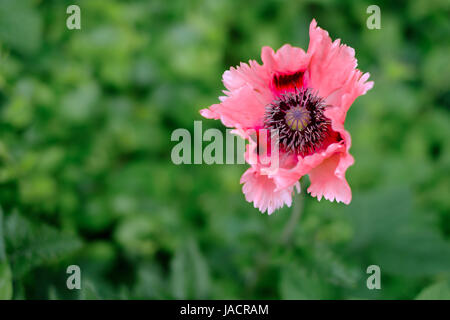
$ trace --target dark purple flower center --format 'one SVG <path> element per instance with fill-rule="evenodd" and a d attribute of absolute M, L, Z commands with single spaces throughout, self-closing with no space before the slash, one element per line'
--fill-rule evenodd
<path fill-rule="evenodd" d="M 278 96 L 278 98 L 266 107 L 265 120 L 265 128 L 273 130 L 277 130 L 277 142 L 288 152 L 295 152 L 304 155 L 310 154 L 316 151 L 322 147 L 324 142 L 331 132 L 330 121 L 324 116 L 324 112 L 327 107 L 322 98 L 313 93 L 310 89 L 300 88 L 290 92 L 286 92 Z"/>

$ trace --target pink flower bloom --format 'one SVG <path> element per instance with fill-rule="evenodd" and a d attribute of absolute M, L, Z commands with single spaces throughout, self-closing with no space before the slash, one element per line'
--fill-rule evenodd
<path fill-rule="evenodd" d="M 249 140 L 246 153 L 246 160 L 252 165 L 242 176 L 241 181 L 246 200 L 253 203 L 262 212 L 266 211 L 270 214 L 285 204 L 291 206 L 293 190 L 300 191 L 299 179 L 308 173 L 311 183 L 307 191 L 315 197 L 348 204 L 351 200 L 351 190 L 345 178 L 345 171 L 355 161 L 349 153 L 351 142 L 350 134 L 344 129 L 345 115 L 355 99 L 373 87 L 373 81 L 367 82 L 369 75 L 358 70 L 354 49 L 342 44 L 337 39 L 333 42 L 326 31 L 318 27 L 314 19 L 309 28 L 310 41 L 308 51 L 285 44 L 276 53 L 269 47 L 262 47 L 262 66 L 253 60 L 226 71 L 223 75 L 223 82 L 226 88 L 225 96 L 220 97 L 221 102 L 199 112 L 205 117 L 212 119 L 220 119 L 225 126 L 235 128 L 234 132 Z M 256 139 L 253 132 L 260 129 L 278 130 L 279 134 L 276 140 L 279 147 L 279 166 L 275 170 L 267 164 L 263 164 L 258 150 L 268 148 Z M 257 154 L 258 161 L 250 161 L 251 156 Z"/>

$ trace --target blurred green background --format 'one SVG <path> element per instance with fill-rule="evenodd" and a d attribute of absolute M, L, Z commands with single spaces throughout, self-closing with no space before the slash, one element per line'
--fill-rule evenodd
<path fill-rule="evenodd" d="M 449 2 L 444 0 L 390 1 L 305 1 L 247 0 L 188 1 L 184 0 L 109 1 L 99 0 L 74 1 L 0 0 L 0 298 L 29 299 L 170 299 L 174 298 L 279 299 L 385 299 L 450 298 L 450 185 L 449 68 L 450 46 Z M 309 24 L 313 17 L 332 36 L 355 48 L 360 68 L 375 81 L 374 89 L 358 99 L 349 111 L 346 126 L 352 135 L 355 163 L 346 173 L 353 192 L 353 202 L 347 206 L 305 196 L 308 180 L 302 180 L 302 194 L 296 198 L 294 208 L 284 208 L 271 216 L 263 215 L 245 201 L 238 180 L 248 165 L 173 165 L 170 159 L 172 130 L 180 127 L 193 131 L 193 120 L 201 120 L 198 110 L 217 102 L 222 89 L 221 76 L 226 69 L 248 59 L 259 59 L 262 45 L 278 48 L 287 43 L 307 49 Z M 82 290 L 66 289 L 66 267 L 73 264 L 81 266 Z M 66 29 L 66 7 L 75 3 L 81 7 L 81 30 Z M 366 268 L 373 263 L 381 268 L 381 290 L 366 289 Z M 381 30 L 368 30 L 366 8 L 372 3 L 381 6 Z M 225 129 L 219 121 L 204 120 L 203 127 Z"/>

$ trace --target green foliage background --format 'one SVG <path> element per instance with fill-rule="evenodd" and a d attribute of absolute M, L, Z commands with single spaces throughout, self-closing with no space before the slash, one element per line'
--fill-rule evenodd
<path fill-rule="evenodd" d="M 449 2 L 444 0 L 390 1 L 255 1 L 188 1 L 184 0 L 110 1 L 98 0 L 72 1 L 1 0 L 0 5 L 0 259 L 0 298 L 38 299 L 160 299 L 164 298 L 377 299 L 450 298 L 450 186 L 449 67 L 450 47 Z M 223 88 L 220 80 L 224 69 L 258 57 L 263 44 L 278 48 L 285 43 L 307 48 L 309 23 L 313 17 L 332 36 L 355 48 L 360 69 L 370 72 L 376 87 L 353 104 L 345 124 L 352 135 L 355 163 L 346 174 L 353 191 L 353 202 L 347 206 L 305 196 L 308 180 L 302 181 L 303 191 L 292 208 L 285 208 L 270 216 L 261 214 L 244 200 L 239 180 L 247 165 L 174 165 L 170 160 L 171 132 L 177 128 L 193 129 L 193 121 L 202 119 L 197 110 L 216 102 Z M 66 268 L 73 263 L 82 269 L 82 289 L 71 291 L 66 288 Z M 82 30 L 66 29 L 66 6 L 75 3 L 81 7 Z M 373 263 L 381 267 L 382 290 L 368 290 L 366 268 Z M 382 30 L 366 29 L 367 5 L 380 5 Z M 203 121 L 203 127 L 225 130 L 219 121 Z"/>

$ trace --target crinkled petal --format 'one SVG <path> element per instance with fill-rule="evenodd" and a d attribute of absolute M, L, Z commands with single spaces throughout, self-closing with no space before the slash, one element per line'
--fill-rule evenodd
<path fill-rule="evenodd" d="M 273 49 L 267 46 L 262 48 L 261 58 L 263 62 L 263 66 L 268 68 L 271 73 L 290 73 L 295 72 L 306 69 L 309 62 L 308 56 L 303 49 L 299 48 L 287 44 L 283 46 L 275 53 Z"/>
<path fill-rule="evenodd" d="M 270 75 L 266 67 L 260 65 L 254 60 L 250 60 L 249 64 L 241 63 L 240 66 L 230 68 L 230 70 L 225 71 L 222 78 L 224 85 L 229 90 L 224 92 L 229 95 L 235 91 L 245 86 L 248 86 L 254 90 L 261 97 L 259 98 L 268 103 L 272 100 L 272 95 L 268 86 L 270 82 Z"/>
<path fill-rule="evenodd" d="M 317 22 L 313 20 L 310 25 L 310 42 L 307 54 L 311 58 L 308 70 L 308 86 L 316 90 L 321 97 L 326 98 L 327 103 L 341 107 L 346 111 L 357 97 L 364 94 L 373 86 L 373 82 L 367 82 L 369 74 L 362 74 L 357 68 L 357 62 L 354 49 L 345 45 L 340 44 L 339 38 L 333 42 L 326 31 L 317 26 Z"/>
<path fill-rule="evenodd" d="M 270 216 L 275 210 L 287 205 L 290 208 L 292 201 L 292 194 L 294 190 L 294 186 L 277 191 L 275 190 L 276 186 L 272 179 L 266 175 L 262 175 L 259 171 L 252 167 L 251 167 L 241 176 L 241 184 L 244 184 L 242 189 L 246 199 L 249 202 L 253 202 L 255 208 L 257 208 L 263 213 L 267 211 Z M 300 187 L 298 181 L 295 186 L 298 192 Z"/>
<path fill-rule="evenodd" d="M 220 119 L 225 126 L 245 130 L 249 128 L 260 127 L 263 125 L 263 120 L 265 109 L 265 104 L 260 101 L 260 98 L 252 88 L 248 86 L 244 86 L 234 91 L 233 95 L 218 104 L 214 104 L 207 109 L 200 110 L 200 114 L 206 118 L 213 119 Z"/>
<path fill-rule="evenodd" d="M 324 114 L 327 118 L 331 120 L 331 124 L 333 131 L 339 133 L 341 138 L 343 139 L 343 143 L 345 146 L 347 153 L 351 146 L 351 137 L 349 133 L 345 130 L 344 125 L 346 114 L 345 110 L 339 107 L 330 107 L 325 110 Z"/>
<path fill-rule="evenodd" d="M 350 203 L 352 195 L 351 190 L 346 180 L 345 173 L 348 167 L 353 164 L 354 161 L 352 156 L 347 153 L 337 153 L 323 161 L 320 165 L 312 169 L 309 173 L 311 184 L 307 190 L 312 196 L 317 197 L 320 202 L 322 197 L 330 201 L 342 202 L 346 204 Z"/>
<path fill-rule="evenodd" d="M 344 141 L 330 144 L 327 148 L 321 151 L 304 157 L 298 156 L 295 165 L 280 167 L 276 173 L 271 176 L 276 184 L 278 189 L 282 189 L 292 185 L 298 181 L 302 177 L 310 172 L 314 168 L 318 166 L 326 159 L 338 152 L 342 152 L 344 149 Z"/>
<path fill-rule="evenodd" d="M 304 162 L 308 164 L 302 167 L 307 170 L 309 164 L 309 175 L 311 183 L 308 192 L 320 200 L 323 196 L 326 200 L 341 202 L 349 204 L 351 200 L 351 190 L 345 178 L 345 173 L 348 167 L 354 163 L 354 159 L 348 152 L 351 145 L 351 136 L 344 128 L 344 124 L 346 113 L 341 107 L 329 107 L 324 113 L 331 121 L 333 131 L 338 132 L 342 140 L 338 143 L 334 143 L 328 146 L 326 151 L 316 153 L 306 158 Z"/>
<path fill-rule="evenodd" d="M 278 160 L 275 166 L 273 162 L 275 155 L 262 153 L 258 154 L 257 150 L 264 150 L 268 147 L 262 146 L 260 141 L 259 146 L 261 146 L 257 149 L 257 144 L 254 140 L 250 139 L 246 149 L 245 158 L 248 163 L 257 171 L 262 175 L 266 175 L 272 180 L 275 185 L 274 191 L 284 190 L 293 186 L 305 175 L 335 154 L 348 153 L 347 143 L 350 146 L 350 136 L 343 128 L 343 124 L 339 128 L 344 134 L 344 138 L 337 142 L 330 143 L 325 149 L 304 157 L 291 153 L 287 153 L 279 149 Z M 335 110 L 340 111 L 337 107 Z"/>

